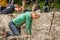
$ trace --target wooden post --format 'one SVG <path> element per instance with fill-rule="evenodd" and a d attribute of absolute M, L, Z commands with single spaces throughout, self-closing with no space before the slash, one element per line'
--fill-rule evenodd
<path fill-rule="evenodd" d="M 53 22 L 55 13 L 55 8 L 51 11 L 53 11 L 52 18 L 50 26 L 49 34 L 51 31 Z M 55 3 L 55 2 L 54 1 L 54 3 Z M 52 4 L 52 6 L 53 6 L 53 5 Z"/>

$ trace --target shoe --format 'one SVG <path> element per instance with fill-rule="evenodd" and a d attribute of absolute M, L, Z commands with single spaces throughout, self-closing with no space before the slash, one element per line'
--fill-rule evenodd
<path fill-rule="evenodd" d="M 13 35 L 13 33 L 8 31 L 9 32 L 5 32 L 4 34 L 4 38 L 6 38 Z"/>

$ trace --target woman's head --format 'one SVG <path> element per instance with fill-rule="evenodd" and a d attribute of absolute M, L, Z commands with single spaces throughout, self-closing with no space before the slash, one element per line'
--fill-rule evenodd
<path fill-rule="evenodd" d="M 32 15 L 33 20 L 34 19 L 38 19 L 40 16 L 40 10 L 37 10 L 31 13 Z"/>

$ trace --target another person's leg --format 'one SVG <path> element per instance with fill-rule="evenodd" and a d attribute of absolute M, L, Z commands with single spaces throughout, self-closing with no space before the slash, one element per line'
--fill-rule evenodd
<path fill-rule="evenodd" d="M 1 6 L 0 8 L 0 14 L 1 12 Z"/>
<path fill-rule="evenodd" d="M 19 35 L 19 31 L 13 23 L 14 22 L 10 21 L 9 26 L 9 27 L 13 33 L 15 35 Z"/>
<path fill-rule="evenodd" d="M 1 11 L 2 11 L 7 7 L 1 7 Z"/>

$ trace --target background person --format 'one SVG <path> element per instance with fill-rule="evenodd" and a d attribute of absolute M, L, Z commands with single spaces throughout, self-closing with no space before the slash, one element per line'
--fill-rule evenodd
<path fill-rule="evenodd" d="M 17 5 L 19 4 L 14 4 L 16 5 L 10 5 L 5 8 L 1 13 L 2 14 L 11 14 L 15 11 L 19 12 L 22 11 L 22 8 Z"/>

